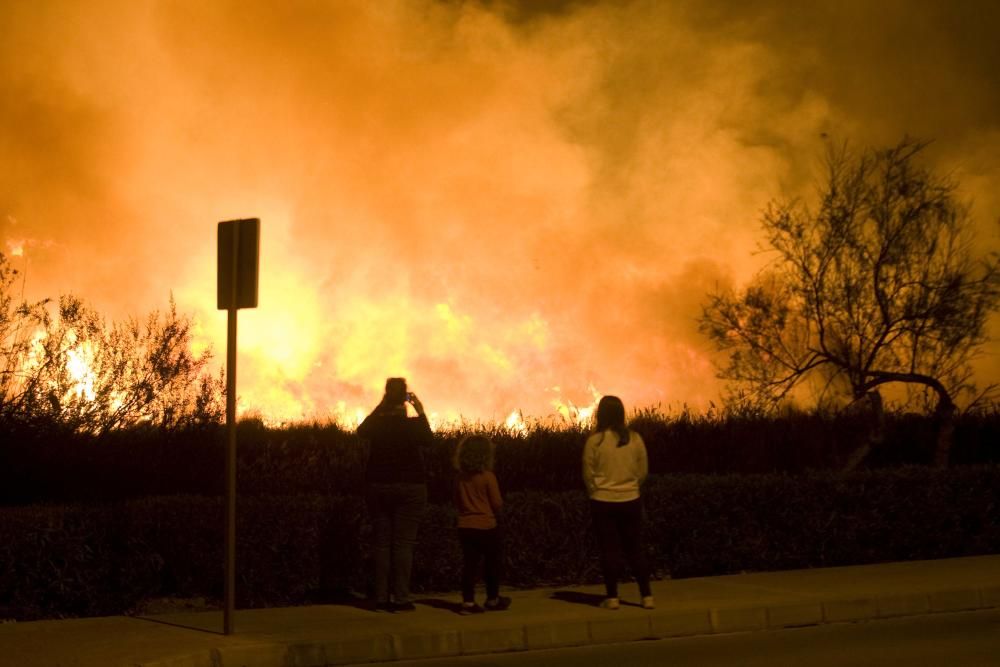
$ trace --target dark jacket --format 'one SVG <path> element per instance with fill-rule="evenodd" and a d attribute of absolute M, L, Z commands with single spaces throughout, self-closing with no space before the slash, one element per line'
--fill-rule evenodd
<path fill-rule="evenodd" d="M 397 414 L 384 414 L 376 410 L 359 425 L 357 432 L 359 436 L 369 441 L 370 447 L 366 478 L 368 483 L 426 483 L 426 475 L 422 450 L 431 445 L 433 435 L 425 415 L 412 418 Z"/>

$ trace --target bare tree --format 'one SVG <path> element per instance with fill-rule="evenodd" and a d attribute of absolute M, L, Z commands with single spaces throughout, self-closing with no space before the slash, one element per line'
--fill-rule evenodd
<path fill-rule="evenodd" d="M 878 388 L 889 383 L 905 383 L 913 399 L 930 398 L 939 425 L 936 464 L 947 465 L 956 402 L 961 395 L 974 395 L 970 362 L 987 339 L 986 324 L 1000 297 L 1000 258 L 996 253 L 975 257 L 968 206 L 956 199 L 956 184 L 919 165 L 917 158 L 927 144 L 906 139 L 894 147 L 853 153 L 846 145 L 827 151 L 825 182 L 815 211 L 799 201 L 772 202 L 762 215 L 768 250 L 776 257 L 742 292 L 724 291 L 710 295 L 700 320 L 701 330 L 730 355 L 720 374 L 752 400 L 762 403 L 778 402 L 809 377 L 823 380 L 827 390 L 845 390 L 854 401 L 867 398 L 879 412 L 882 404 Z"/>

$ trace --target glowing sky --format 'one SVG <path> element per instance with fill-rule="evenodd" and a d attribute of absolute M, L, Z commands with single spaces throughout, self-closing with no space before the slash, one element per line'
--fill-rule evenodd
<path fill-rule="evenodd" d="M 621 395 L 628 405 L 704 405 L 719 395 L 710 348 L 695 324 L 705 292 L 720 283 L 745 281 L 764 259 L 756 250 L 760 209 L 772 198 L 807 194 L 815 185 L 825 135 L 860 145 L 896 143 L 905 133 L 934 140 L 927 159 L 960 181 L 962 196 L 972 199 L 982 248 L 996 248 L 1000 202 L 1000 4 L 987 1 L 772 2 L 698 1 L 669 2 L 247 1 L 0 1 L 0 249 L 26 272 L 29 296 L 75 292 L 112 319 L 163 308 L 172 291 L 181 311 L 195 316 L 198 337 L 224 359 L 225 315 L 215 310 L 215 224 L 244 216 L 262 218 L 261 307 L 240 313 L 240 390 L 245 406 L 279 417 L 324 416 L 373 404 L 386 375 L 405 375 L 433 412 L 500 420 L 516 407 L 536 416 L 554 412 L 553 401 L 590 404 L 592 390 Z M 1000 381 L 1000 361 L 994 344 L 979 366 L 979 382 Z"/>

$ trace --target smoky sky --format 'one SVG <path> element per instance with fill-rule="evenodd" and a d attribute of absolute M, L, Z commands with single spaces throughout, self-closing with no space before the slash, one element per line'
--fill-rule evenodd
<path fill-rule="evenodd" d="M 214 310 L 215 222 L 252 215 L 262 218 L 261 307 L 241 313 L 241 394 L 246 405 L 293 416 L 327 414 L 338 405 L 368 405 L 387 375 L 405 374 L 432 408 L 489 420 L 519 407 L 532 414 L 551 412 L 553 399 L 589 404 L 593 390 L 621 395 L 628 405 L 705 405 L 719 395 L 710 349 L 694 322 L 708 289 L 747 280 L 767 258 L 758 253 L 760 211 L 773 197 L 808 197 L 817 184 L 819 159 L 828 140 L 883 146 L 908 135 L 932 140 L 926 160 L 961 183 L 961 195 L 972 201 L 980 248 L 996 248 L 1000 173 L 1000 6 L 992 2 L 527 2 L 174 2 L 0 3 L 0 248 L 25 273 L 25 292 L 40 297 L 73 291 L 111 318 L 143 314 L 175 297 L 181 311 L 193 314 L 199 340 L 224 349 L 224 318 Z M 1000 380 L 995 346 L 981 362 L 980 382 Z"/>

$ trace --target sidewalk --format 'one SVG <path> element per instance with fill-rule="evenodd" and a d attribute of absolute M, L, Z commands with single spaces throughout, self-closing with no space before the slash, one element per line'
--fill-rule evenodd
<path fill-rule="evenodd" d="M 659 581 L 653 584 L 657 610 L 641 610 L 634 584 L 622 584 L 623 606 L 616 612 L 595 607 L 603 592 L 602 586 L 564 587 L 504 592 L 514 600 L 509 611 L 469 616 L 457 615 L 458 593 L 416 597 L 418 611 L 384 615 L 350 604 L 236 611 L 234 636 L 222 636 L 222 612 L 204 612 L 146 617 L 113 617 L 0 624 L 0 665 L 14 667 L 94 666 L 191 667 L 306 667 L 482 653 L 769 629 L 919 614 L 1000 607 L 1000 555 L 965 558 Z"/>

